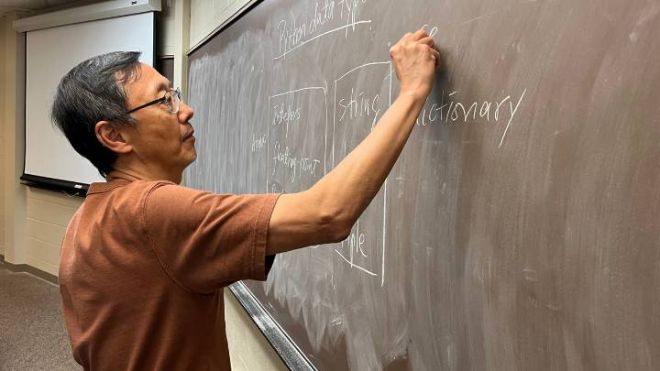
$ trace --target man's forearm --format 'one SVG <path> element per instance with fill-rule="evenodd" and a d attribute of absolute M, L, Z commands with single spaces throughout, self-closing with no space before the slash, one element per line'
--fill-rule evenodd
<path fill-rule="evenodd" d="M 408 138 L 425 100 L 418 95 L 402 93 L 385 113 L 369 135 L 330 172 L 320 180 L 310 190 L 319 201 L 319 206 L 326 210 L 333 210 L 329 213 L 334 215 L 339 222 L 352 226 L 379 190 L 396 161 Z"/>

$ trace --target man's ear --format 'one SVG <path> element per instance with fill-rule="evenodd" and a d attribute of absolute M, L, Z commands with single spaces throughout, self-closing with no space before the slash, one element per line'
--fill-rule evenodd
<path fill-rule="evenodd" d="M 107 121 L 98 121 L 95 126 L 95 133 L 97 138 L 101 144 L 116 153 L 123 154 L 131 152 L 133 149 L 132 145 L 128 144 L 125 139 L 125 134 L 116 127 Z"/>

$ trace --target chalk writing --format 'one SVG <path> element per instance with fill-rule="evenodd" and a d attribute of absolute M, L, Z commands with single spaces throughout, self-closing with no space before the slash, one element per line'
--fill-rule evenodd
<path fill-rule="evenodd" d="M 392 82 L 394 74 L 391 61 L 366 63 L 352 68 L 334 80 L 334 106 L 333 115 L 331 163 L 337 164 L 336 160 L 344 157 L 362 135 L 366 136 L 375 125 L 383 112 L 391 102 L 392 96 Z M 341 261 L 349 264 L 351 268 L 373 277 L 379 277 L 381 287 L 385 284 L 385 261 L 386 249 L 385 228 L 387 224 L 386 206 L 387 202 L 387 181 L 385 181 L 383 188 L 362 215 L 346 240 L 341 243 L 335 250 Z M 367 90 L 361 87 L 359 80 L 365 78 L 370 81 L 383 82 L 377 90 Z M 336 142 L 335 138 L 346 138 L 348 132 L 351 139 Z M 362 124 L 366 119 L 371 122 L 371 128 Z M 345 123 L 355 120 L 356 125 L 350 127 Z"/>
<path fill-rule="evenodd" d="M 286 191 L 284 186 L 276 181 L 271 181 L 267 187 L 267 189 L 269 189 L 271 193 L 283 193 Z"/>
<path fill-rule="evenodd" d="M 281 54 L 273 59 L 276 60 L 283 58 L 289 53 L 310 42 L 324 36 L 340 31 L 345 31 L 345 37 L 348 37 L 348 30 L 355 31 L 357 25 L 371 24 L 371 20 L 358 20 L 359 6 L 367 2 L 367 0 L 341 0 L 337 1 L 331 0 L 325 0 L 320 3 L 315 1 L 313 13 L 304 15 L 298 19 L 289 20 L 281 20 L 276 27 L 279 34 L 278 41 L 278 47 Z M 333 21 L 337 13 L 339 13 L 339 19 L 345 22 L 344 26 L 337 27 L 318 34 L 325 25 Z M 338 7 L 338 12 L 334 11 Z"/>
<path fill-rule="evenodd" d="M 265 134 L 258 137 L 256 137 L 253 132 L 251 142 L 251 152 L 254 153 L 259 151 L 264 148 L 264 147 L 267 142 L 266 136 Z"/>
<path fill-rule="evenodd" d="M 380 117 L 381 111 L 388 106 L 391 99 L 391 86 L 393 73 L 391 62 L 370 62 L 354 67 L 335 79 L 334 84 L 335 98 L 334 96 L 335 107 L 333 114 L 333 131 L 337 134 L 337 124 L 347 119 L 354 119 L 364 117 L 371 117 L 371 128 L 372 130 Z M 361 91 L 356 92 L 355 87 L 351 87 L 351 91 L 348 97 L 337 97 L 339 83 L 350 75 L 365 73 L 375 74 L 377 79 L 382 79 L 388 83 L 389 91 L 372 92 L 371 94 Z M 333 149 L 337 149 L 334 136 L 332 142 Z M 335 150 L 332 151 L 332 162 L 335 163 Z M 385 72 L 381 75 L 376 71 L 382 71 Z"/>
<path fill-rule="evenodd" d="M 433 27 L 431 27 L 427 24 L 422 25 L 422 29 L 427 30 L 428 33 L 431 38 L 432 38 L 437 34 L 438 30 L 439 30 L 437 26 Z"/>
<path fill-rule="evenodd" d="M 273 177 L 277 170 L 281 167 L 291 172 L 290 178 L 290 182 L 295 182 L 296 176 L 300 177 L 301 173 L 306 173 L 313 176 L 317 175 L 318 166 L 321 162 L 320 160 L 308 157 L 297 157 L 293 155 L 289 147 L 287 146 L 282 147 L 280 143 L 276 142 L 274 147 L 273 162 Z"/>
<path fill-rule="evenodd" d="M 335 250 L 343 260 L 347 262 L 350 266 L 366 273 L 372 276 L 377 276 L 377 274 L 355 263 L 355 258 L 358 253 L 364 258 L 368 257 L 365 251 L 366 240 L 366 236 L 360 229 L 360 220 L 358 220 L 355 227 L 347 238 L 340 244 L 341 248 L 348 247 L 349 249 L 349 258 L 345 257 L 339 250 Z"/>
<path fill-rule="evenodd" d="M 517 103 L 515 109 L 514 108 L 510 101 L 511 113 L 511 115 L 507 123 L 507 125 L 499 143 L 498 147 L 501 147 L 508 131 L 516 111 L 518 110 L 518 108 L 524 97 L 526 92 L 526 88 L 521 95 L 520 98 Z"/>
<path fill-rule="evenodd" d="M 369 218 L 367 214 L 374 213 L 369 211 L 358 220 L 347 238 L 339 244 L 339 248 L 334 250 L 342 261 L 348 263 L 350 267 L 374 277 L 380 276 L 381 286 L 384 286 L 385 278 L 385 249 L 386 245 L 385 234 L 386 218 L 385 203 L 387 183 L 385 181 L 383 199 L 383 209 L 376 212 L 383 212 L 382 236 L 377 232 L 371 240 L 367 237 L 367 233 L 362 228 L 365 218 Z M 373 218 L 370 222 L 366 220 L 367 224 L 373 223 Z M 380 261 L 377 261 L 378 257 L 378 253 L 380 253 Z M 370 255 L 369 252 L 376 253 L 375 255 Z M 378 251 L 379 247 L 383 250 Z M 380 237 L 381 241 L 377 241 Z"/>
<path fill-rule="evenodd" d="M 425 106 L 416 121 L 416 126 L 428 126 L 441 123 L 450 123 L 461 122 L 465 123 L 477 121 L 485 122 L 499 122 L 507 117 L 507 125 L 498 145 L 501 146 L 509 128 L 517 113 L 526 94 L 525 88 L 515 102 L 515 104 L 510 94 L 498 100 L 489 100 L 462 102 L 454 99 L 458 91 L 453 91 L 446 95 L 444 90 L 442 92 L 440 102 L 435 102 Z"/>
<path fill-rule="evenodd" d="M 370 96 L 363 92 L 355 93 L 354 88 L 351 88 L 351 92 L 349 98 L 341 98 L 338 103 L 340 107 L 340 113 L 338 121 L 341 122 L 345 119 L 348 113 L 348 119 L 352 120 L 359 117 L 373 117 L 372 124 L 372 129 L 375 124 L 381 111 L 379 99 L 381 95 L 377 94 Z"/>
<path fill-rule="evenodd" d="M 360 230 L 360 221 L 358 220 L 356 227 L 352 230 L 350 234 L 345 240 L 341 242 L 341 247 L 348 246 L 351 252 L 351 261 L 353 261 L 353 256 L 354 252 L 358 252 L 364 257 L 368 257 L 364 250 L 365 246 L 366 238 L 365 234 Z"/>
<path fill-rule="evenodd" d="M 300 119 L 301 115 L 301 107 L 295 107 L 289 104 L 277 104 L 273 106 L 274 116 L 273 115 L 272 125 L 276 127 L 284 123 L 286 127 L 285 133 L 285 137 L 288 137 L 289 128 L 289 124 Z"/>
<path fill-rule="evenodd" d="M 359 5 L 366 4 L 367 0 L 338 0 L 338 5 L 340 8 L 340 18 L 346 20 L 347 25 L 355 25 L 358 20 Z"/>

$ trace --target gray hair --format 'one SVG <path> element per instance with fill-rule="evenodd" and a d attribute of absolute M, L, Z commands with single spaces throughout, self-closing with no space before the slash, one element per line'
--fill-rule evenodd
<path fill-rule="evenodd" d="M 104 120 L 116 125 L 134 125 L 135 121 L 127 112 L 128 108 L 124 85 L 138 74 L 140 64 L 139 60 L 140 52 L 112 52 L 88 59 L 79 64 L 68 72 L 62 79 L 58 85 L 51 113 L 52 121 L 64 134 L 76 151 L 90 161 L 104 178 L 111 171 L 118 155 L 101 144 L 96 137 L 95 126 L 97 122 Z"/>

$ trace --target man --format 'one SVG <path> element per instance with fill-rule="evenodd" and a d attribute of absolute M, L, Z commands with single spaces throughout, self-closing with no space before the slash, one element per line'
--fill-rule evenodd
<path fill-rule="evenodd" d="M 60 82 L 53 107 L 53 118 L 76 150 L 96 166 L 107 181 L 91 185 L 86 199 L 71 221 L 63 241 L 59 276 L 65 317 L 75 359 L 88 370 L 230 370 L 230 365 L 225 333 L 222 287 L 241 279 L 264 279 L 275 254 L 307 246 L 341 241 L 347 237 L 354 223 L 378 191 L 399 155 L 430 92 L 440 55 L 431 37 L 423 29 L 403 36 L 390 52 L 400 84 L 400 94 L 370 134 L 335 168 L 308 190 L 299 193 L 278 195 L 219 195 L 179 186 L 183 170 L 196 158 L 194 131 L 190 123 L 193 113 L 166 79 L 149 66 L 138 63 L 138 53 L 115 52 L 89 59 L 71 70 Z"/>

